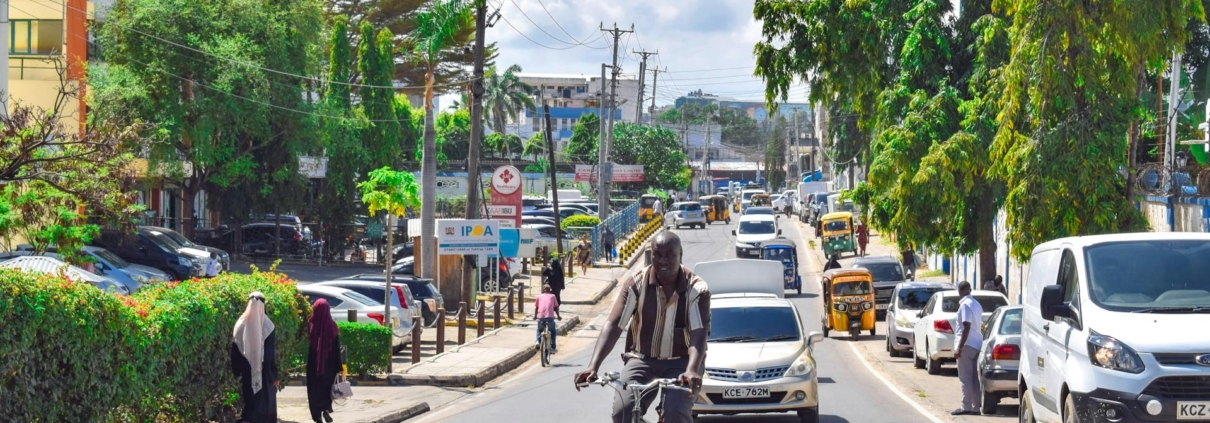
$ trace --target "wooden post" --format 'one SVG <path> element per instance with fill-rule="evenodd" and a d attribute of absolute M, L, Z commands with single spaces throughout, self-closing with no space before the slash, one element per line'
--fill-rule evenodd
<path fill-rule="evenodd" d="M 463 301 L 459 303 L 458 318 L 458 344 L 462 345 L 466 343 L 467 308 L 467 303 Z"/>
<path fill-rule="evenodd" d="M 500 328 L 501 312 L 500 296 L 495 296 L 493 303 L 493 329 L 497 329 Z"/>
<path fill-rule="evenodd" d="M 436 344 L 436 354 L 440 354 L 444 352 L 445 336 L 445 311 L 443 307 L 439 307 L 437 310 L 436 335 L 437 339 Z"/>
<path fill-rule="evenodd" d="M 411 354 L 411 363 L 415 364 L 419 362 L 421 358 L 421 329 L 423 325 L 421 318 L 418 316 L 413 316 L 412 320 L 413 324 L 412 329 Z"/>
<path fill-rule="evenodd" d="M 509 320 L 515 319 L 514 308 L 514 300 L 516 293 L 519 290 L 516 288 L 510 288 L 508 292 L 507 301 L 506 299 L 507 307 L 507 315 Z"/>
<path fill-rule="evenodd" d="M 477 315 L 477 337 L 480 337 L 484 335 L 485 306 L 485 302 L 482 298 L 478 300 Z"/>
<path fill-rule="evenodd" d="M 355 310 L 348 310 L 348 316 L 347 318 L 348 322 L 353 322 L 353 323 L 357 322 L 358 316 L 357 311 Z"/>
<path fill-rule="evenodd" d="M 525 289 L 518 289 L 518 299 L 517 304 L 518 312 L 524 315 L 525 295 Z"/>

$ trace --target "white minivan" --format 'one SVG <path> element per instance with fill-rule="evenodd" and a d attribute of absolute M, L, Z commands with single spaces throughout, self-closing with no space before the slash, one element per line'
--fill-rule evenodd
<path fill-rule="evenodd" d="M 1019 384 L 1021 422 L 1131 422 L 1210 421 L 1210 300 L 1210 233 L 1134 233 L 1065 238 L 1044 243 L 1033 249 L 1028 276 L 1023 287 L 1024 323 Z"/>

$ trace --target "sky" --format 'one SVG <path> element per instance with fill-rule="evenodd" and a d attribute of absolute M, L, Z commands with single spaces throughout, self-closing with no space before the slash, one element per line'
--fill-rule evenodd
<path fill-rule="evenodd" d="M 498 8 L 501 16 L 493 27 L 487 29 L 486 41 L 496 42 L 500 53 L 495 62 L 500 69 L 517 63 L 525 73 L 600 75 L 600 65 L 611 61 L 611 36 L 599 30 L 601 25 L 629 30 L 633 23 L 634 33 L 622 35 L 619 42 L 619 61 L 624 75 L 638 75 L 639 57 L 634 51 L 659 52 L 648 59 L 648 69 L 658 67 L 669 72 L 659 74 L 656 90 L 657 105 L 671 104 L 677 97 L 698 89 L 708 93 L 741 99 L 763 100 L 764 83 L 752 76 L 755 60 L 752 54 L 753 47 L 760 37 L 760 25 L 752 16 L 752 2 L 746 0 L 488 0 L 489 12 Z M 806 102 L 806 88 L 798 84 L 791 89 L 790 102 Z M 451 103 L 455 97 L 441 98 L 442 108 Z M 647 81 L 649 96 L 652 83 L 649 71 Z"/>

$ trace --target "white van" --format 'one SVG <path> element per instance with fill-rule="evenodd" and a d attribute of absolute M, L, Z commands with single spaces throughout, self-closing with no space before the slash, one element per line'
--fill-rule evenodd
<path fill-rule="evenodd" d="M 1018 378 L 1022 421 L 1057 422 L 1132 422 L 1210 420 L 1210 305 L 1210 233 L 1133 233 L 1056 239 L 1034 248 L 1031 258 L 1029 274 L 1023 287 L 1024 325 L 1020 373 Z"/>

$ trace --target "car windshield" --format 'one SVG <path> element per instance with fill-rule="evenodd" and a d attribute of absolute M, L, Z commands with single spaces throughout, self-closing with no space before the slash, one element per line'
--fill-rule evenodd
<path fill-rule="evenodd" d="M 1194 240 L 1157 240 L 1108 243 L 1087 248 L 1085 252 L 1085 260 L 1088 271 L 1090 295 L 1094 303 L 1109 310 L 1118 311 L 1181 313 L 1206 312 L 1210 306 L 1210 241 Z"/>
<path fill-rule="evenodd" d="M 165 237 L 161 235 L 156 235 L 159 233 L 152 233 L 145 237 L 150 241 L 150 242 L 165 251 L 175 253 L 179 247 Z"/>
<path fill-rule="evenodd" d="M 773 209 L 767 208 L 759 207 L 754 207 L 749 209 L 744 213 L 747 215 L 774 215 Z"/>
<path fill-rule="evenodd" d="M 92 254 L 96 256 L 100 259 L 110 264 L 119 269 L 129 267 L 130 263 L 119 257 L 110 251 L 102 249 L 92 250 Z"/>
<path fill-rule="evenodd" d="M 738 234 L 771 234 L 775 233 L 775 226 L 774 222 L 768 221 L 741 221 L 738 230 Z"/>
<path fill-rule="evenodd" d="M 744 201 L 750 200 L 752 196 L 757 194 L 761 194 L 761 192 L 757 191 L 749 191 L 751 192 L 746 192 L 742 193 L 742 200 L 746 200 Z"/>
<path fill-rule="evenodd" d="M 834 220 L 832 221 L 828 221 L 823 224 L 825 231 L 848 231 L 848 222 L 844 220 Z"/>
<path fill-rule="evenodd" d="M 989 313 L 1002 306 L 1008 305 L 1006 299 L 1000 296 L 990 296 L 974 295 L 975 300 L 979 303 L 984 313 Z M 942 298 L 942 312 L 949 313 L 957 313 L 961 297 L 955 296 Z"/>
<path fill-rule="evenodd" d="M 679 210 L 686 211 L 701 211 L 701 205 L 696 203 L 686 203 L 680 205 Z"/>
<path fill-rule="evenodd" d="M 644 197 L 640 199 L 641 207 L 648 208 L 652 207 L 658 199 L 657 197 Z"/>
<path fill-rule="evenodd" d="M 864 295 L 872 293 L 872 286 L 870 282 L 862 281 L 857 282 L 845 282 L 833 283 L 833 294 L 839 296 Z"/>
<path fill-rule="evenodd" d="M 801 338 L 796 316 L 793 307 L 724 307 L 711 309 L 709 342 L 768 342 L 772 341 L 783 342 L 797 341 Z"/>
<path fill-rule="evenodd" d="M 419 299 L 424 299 L 433 297 L 425 282 L 406 282 L 407 285 L 412 292 L 414 296 Z"/>
<path fill-rule="evenodd" d="M 1013 310 L 1006 311 L 1002 317 L 998 333 L 1004 335 L 1020 335 L 1022 332 L 1022 309 L 1011 309 Z"/>
<path fill-rule="evenodd" d="M 383 304 L 380 302 L 372 299 L 354 291 L 349 291 L 344 293 L 345 297 L 352 299 L 364 305 L 369 306 L 380 306 Z"/>
<path fill-rule="evenodd" d="M 192 242 L 182 235 L 174 231 L 156 231 L 159 233 L 177 243 L 183 246 L 188 247 L 193 247 L 194 245 Z"/>
<path fill-rule="evenodd" d="M 898 308 L 908 310 L 921 310 L 933 294 L 936 292 L 944 290 L 944 288 L 908 288 L 904 289 L 900 289 L 898 295 Z"/>
<path fill-rule="evenodd" d="M 855 267 L 869 270 L 873 280 L 878 282 L 889 281 L 901 281 L 905 280 L 901 267 L 898 263 L 863 263 L 855 265 Z"/>
<path fill-rule="evenodd" d="M 711 200 L 707 198 L 703 198 L 698 200 L 700 205 L 703 206 L 710 206 L 711 204 Z"/>

